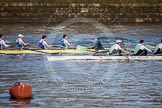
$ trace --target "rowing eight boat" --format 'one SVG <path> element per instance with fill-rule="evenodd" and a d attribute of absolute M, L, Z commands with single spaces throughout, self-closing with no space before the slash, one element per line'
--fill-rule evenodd
<path fill-rule="evenodd" d="M 83 51 L 71 49 L 60 50 L 56 49 L 57 50 L 0 50 L 0 54 L 41 54 L 45 53 L 52 54 L 62 53 L 67 54 L 86 54 L 87 53 L 88 54 L 93 52 L 89 51 Z"/>
<path fill-rule="evenodd" d="M 162 56 L 47 56 L 47 60 L 49 61 L 53 61 L 68 60 L 162 60 Z"/>
<path fill-rule="evenodd" d="M 32 49 L 26 50 L 0 50 L 0 54 L 41 54 L 45 53 L 52 54 L 62 53 L 65 54 L 91 54 L 95 52 L 95 49 L 89 49 L 85 47 L 77 45 L 76 49 L 59 49 L 45 50 Z M 105 50 L 100 50 L 97 52 L 108 52 L 109 48 L 105 48 Z M 130 51 L 130 52 L 135 50 L 131 48 L 127 48 L 126 50 Z M 152 46 L 150 49 L 152 48 L 152 50 L 153 50 Z M 148 47 L 150 47 L 149 45 Z"/>

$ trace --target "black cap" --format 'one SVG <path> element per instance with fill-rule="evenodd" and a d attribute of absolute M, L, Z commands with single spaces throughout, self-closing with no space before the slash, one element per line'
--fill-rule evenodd
<path fill-rule="evenodd" d="M 140 40 L 140 43 L 144 43 L 144 40 Z"/>

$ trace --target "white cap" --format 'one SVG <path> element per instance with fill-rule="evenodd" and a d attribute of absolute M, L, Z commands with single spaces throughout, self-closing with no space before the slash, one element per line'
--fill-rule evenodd
<path fill-rule="evenodd" d="M 97 43 L 98 39 L 94 39 L 93 42 L 96 43 Z"/>
<path fill-rule="evenodd" d="M 122 43 L 122 41 L 120 40 L 116 40 L 116 43 Z"/>
<path fill-rule="evenodd" d="M 95 41 L 99 40 L 97 39 L 96 37 Z"/>
<path fill-rule="evenodd" d="M 21 34 L 19 34 L 18 37 L 20 38 L 25 37 Z"/>

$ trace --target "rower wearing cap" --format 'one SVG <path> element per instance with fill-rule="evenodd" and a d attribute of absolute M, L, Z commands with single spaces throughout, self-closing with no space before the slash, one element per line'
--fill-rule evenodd
<path fill-rule="evenodd" d="M 25 43 L 23 40 L 24 37 L 21 33 L 20 35 L 19 33 L 18 38 L 16 41 L 16 46 L 20 49 L 24 48 L 25 46 L 29 45 L 29 43 Z"/>
<path fill-rule="evenodd" d="M 140 40 L 140 43 L 136 45 L 134 52 L 135 55 L 138 56 L 146 56 L 148 51 L 151 52 L 152 52 L 150 49 L 146 48 L 145 44 L 144 46 L 144 40 Z"/>
<path fill-rule="evenodd" d="M 43 35 L 41 40 L 39 41 L 38 46 L 42 49 L 47 49 L 52 47 L 54 45 L 50 45 L 46 42 L 47 36 L 45 35 Z"/>
<path fill-rule="evenodd" d="M 99 50 L 104 50 L 104 48 L 101 42 L 97 39 L 95 39 L 94 42 L 94 47 L 93 47 L 96 51 L 97 52 Z"/>
<path fill-rule="evenodd" d="M 72 44 L 69 43 L 67 39 L 67 35 L 65 33 L 63 36 L 63 40 L 62 38 L 61 43 L 62 47 L 69 48 Z"/>
<path fill-rule="evenodd" d="M 162 54 L 162 39 L 161 41 L 156 47 L 154 51 L 155 56 L 157 54 Z"/>
<path fill-rule="evenodd" d="M 120 40 L 116 40 L 116 44 L 113 45 L 110 49 L 110 55 L 114 55 L 122 53 L 124 53 L 128 54 L 130 52 L 128 52 L 122 48 L 121 48 L 120 44 L 121 46 L 122 41 Z"/>
<path fill-rule="evenodd" d="M 1 33 L 0 36 L 0 50 L 2 50 L 10 46 L 11 45 L 7 45 L 3 39 L 3 35 Z"/>

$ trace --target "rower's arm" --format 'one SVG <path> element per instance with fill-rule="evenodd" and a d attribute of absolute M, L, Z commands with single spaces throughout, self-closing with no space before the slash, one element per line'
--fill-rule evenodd
<path fill-rule="evenodd" d="M 70 46 L 72 45 L 68 42 L 67 41 L 68 46 Z"/>
<path fill-rule="evenodd" d="M 123 49 L 121 49 L 121 52 L 124 53 L 129 53 L 129 52 Z"/>
<path fill-rule="evenodd" d="M 26 46 L 30 44 L 28 43 L 23 42 L 25 41 L 21 41 L 21 44 L 24 46 Z"/>
<path fill-rule="evenodd" d="M 118 45 L 118 49 L 123 53 L 124 53 L 128 54 L 130 52 L 128 52 L 122 48 Z"/>
<path fill-rule="evenodd" d="M 40 45 L 38 41 L 37 48 L 41 47 L 40 46 Z"/>
<path fill-rule="evenodd" d="M 144 49 L 150 52 L 153 52 L 151 50 L 144 46 L 146 48 Z"/>
<path fill-rule="evenodd" d="M 3 45 L 6 47 L 9 47 L 11 45 L 7 45 L 3 39 L 2 44 Z"/>
<path fill-rule="evenodd" d="M 65 43 L 66 45 L 71 46 L 71 45 L 66 39 Z"/>
<path fill-rule="evenodd" d="M 46 41 L 44 44 L 47 48 L 51 48 L 51 44 L 50 46 Z"/>

